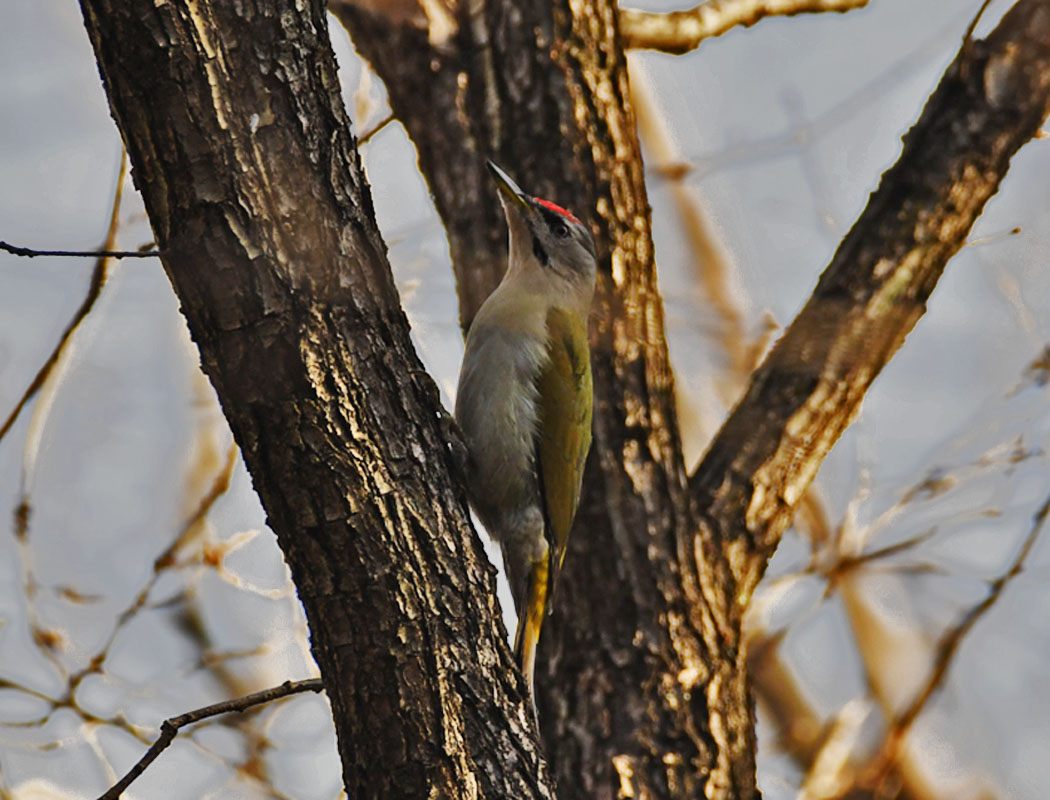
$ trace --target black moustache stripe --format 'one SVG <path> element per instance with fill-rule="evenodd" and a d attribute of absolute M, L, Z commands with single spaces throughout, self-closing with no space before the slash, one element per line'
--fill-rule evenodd
<path fill-rule="evenodd" d="M 537 237 L 534 234 L 532 241 L 533 253 L 543 266 L 549 266 L 550 262 L 549 256 Z"/>

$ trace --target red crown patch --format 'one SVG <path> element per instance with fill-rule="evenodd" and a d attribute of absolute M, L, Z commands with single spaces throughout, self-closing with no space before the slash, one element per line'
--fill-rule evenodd
<path fill-rule="evenodd" d="M 568 219 L 577 224 L 582 224 L 579 219 L 566 209 L 550 201 L 538 197 L 534 198 L 535 202 L 548 209 Z"/>

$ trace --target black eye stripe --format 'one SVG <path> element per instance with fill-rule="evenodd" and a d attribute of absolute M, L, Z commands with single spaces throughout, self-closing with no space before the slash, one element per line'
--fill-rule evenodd
<path fill-rule="evenodd" d="M 560 216 L 546 208 L 541 206 L 540 211 L 545 221 L 548 226 L 552 225 L 556 221 L 560 221 Z"/>
<path fill-rule="evenodd" d="M 541 208 L 541 213 L 547 226 L 553 233 L 560 229 L 568 231 L 568 226 L 566 222 L 560 215 L 545 208 Z"/>

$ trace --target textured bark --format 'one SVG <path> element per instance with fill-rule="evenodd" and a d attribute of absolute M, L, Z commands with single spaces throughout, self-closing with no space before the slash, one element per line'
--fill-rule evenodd
<path fill-rule="evenodd" d="M 485 157 L 506 165 L 525 190 L 556 200 L 593 224 L 599 253 L 599 281 L 591 332 L 595 389 L 595 439 L 581 507 L 555 609 L 544 630 L 536 683 L 546 751 L 562 798 L 611 798 L 635 786 L 636 796 L 691 797 L 710 789 L 745 797 L 754 793 L 753 721 L 736 631 L 729 630 L 719 591 L 703 601 L 691 548 L 693 524 L 679 439 L 661 305 L 656 285 L 648 204 L 623 51 L 618 40 L 615 4 L 604 0 L 549 4 L 490 0 L 471 15 L 462 7 L 438 25 L 418 10 L 380 0 L 336 0 L 330 5 L 387 85 L 393 110 L 409 131 L 448 234 L 465 326 L 505 270 L 506 235 L 496 195 L 484 168 Z M 736 681 L 702 684 L 707 664 L 727 664 Z"/>
<path fill-rule="evenodd" d="M 647 203 L 614 6 L 601 0 L 540 4 L 495 0 L 449 11 L 437 21 L 410 2 L 334 0 L 332 7 L 387 84 L 393 109 L 411 134 L 449 236 L 465 326 L 504 270 L 503 223 L 482 167 L 485 156 L 503 163 L 528 190 L 563 202 L 593 222 L 602 257 L 598 301 L 592 327 L 596 400 L 594 451 L 555 613 L 545 630 L 537 686 L 545 745 L 563 797 L 754 797 L 754 725 L 741 632 L 742 613 L 802 494 L 825 455 L 853 417 L 868 386 L 924 311 L 925 299 L 1004 174 L 1011 154 L 1034 134 L 1047 111 L 1047 0 L 1022 0 L 987 41 L 971 43 L 953 65 L 906 144 L 903 155 L 840 250 L 805 310 L 761 369 L 685 491 L 659 298 L 656 294 Z"/>
<path fill-rule="evenodd" d="M 313 649 L 332 705 L 348 793 L 353 797 L 552 797 L 495 604 L 494 577 L 466 514 L 462 492 L 449 475 L 454 460 L 435 387 L 413 352 L 342 103 L 322 2 L 284 0 L 82 0 L 85 22 L 172 284 L 292 572 L 310 626 Z"/>

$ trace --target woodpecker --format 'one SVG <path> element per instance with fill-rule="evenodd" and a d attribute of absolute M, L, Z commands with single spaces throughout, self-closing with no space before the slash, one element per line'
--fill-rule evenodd
<path fill-rule="evenodd" d="M 526 194 L 491 160 L 487 165 L 496 182 L 509 231 L 509 258 L 505 277 L 480 308 L 469 329 L 456 397 L 455 417 L 463 433 L 468 453 L 467 484 L 470 503 L 491 537 L 499 542 L 518 617 L 514 646 L 515 656 L 525 677 L 535 713 L 534 692 L 535 655 L 545 614 L 549 612 L 580 496 L 584 466 L 590 446 L 593 397 L 587 321 L 595 286 L 596 252 L 590 230 L 570 212 L 552 202 Z"/>

